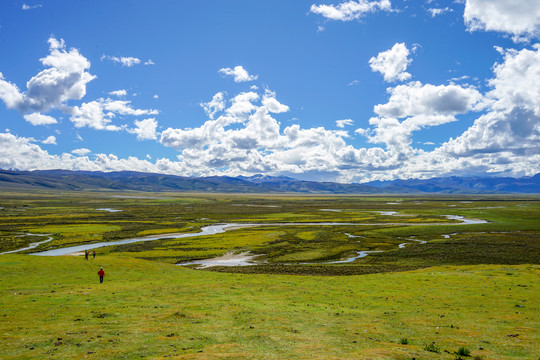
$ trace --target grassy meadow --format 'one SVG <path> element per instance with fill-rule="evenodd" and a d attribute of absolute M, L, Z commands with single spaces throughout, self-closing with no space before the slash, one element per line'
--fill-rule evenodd
<path fill-rule="evenodd" d="M 223 359 L 538 359 L 540 355 L 538 274 L 540 269 L 540 198 L 532 196 L 437 196 L 411 197 L 180 194 L 12 192 L 0 196 L 0 252 L 11 251 L 43 239 L 28 234 L 51 234 L 54 240 L 22 253 L 0 255 L 0 359 Z M 237 229 L 217 235 L 160 240 L 96 249 L 97 258 L 86 260 L 81 256 L 41 257 L 27 253 L 82 244 L 158 234 L 198 232 L 202 226 L 217 223 L 258 223 L 270 225 Z M 174 265 L 179 262 L 219 256 L 231 251 L 258 253 L 259 265 L 243 267 L 222 267 L 200 270 Z M 380 251 L 350 263 L 331 264 L 327 261 L 344 259 L 364 250 Z M 489 221 L 481 224 L 460 225 L 443 215 L 456 215 Z M 301 225 L 301 223 L 334 222 L 347 224 L 330 226 Z M 99 285 L 97 272 L 102 265 L 106 271 L 105 282 Z M 278 226 L 282 223 L 300 223 L 293 226 Z M 423 240 L 424 245 L 409 239 Z"/>

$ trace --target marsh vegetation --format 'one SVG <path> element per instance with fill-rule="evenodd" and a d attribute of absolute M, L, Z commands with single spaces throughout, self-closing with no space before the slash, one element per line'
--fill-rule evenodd
<path fill-rule="evenodd" d="M 177 233 L 199 233 L 202 227 L 217 223 L 262 224 L 266 226 L 240 228 L 220 234 L 194 237 L 171 238 L 106 247 L 96 250 L 101 254 L 115 253 L 142 259 L 171 263 L 179 263 L 216 257 L 232 251 L 249 252 L 257 257 L 258 265 L 239 268 L 216 268 L 212 270 L 233 272 L 344 275 L 406 270 L 440 265 L 539 263 L 539 230 L 540 199 L 536 197 L 472 196 L 466 197 L 442 196 L 420 197 L 332 196 L 259 196 L 191 194 L 155 194 L 95 193 L 87 192 L 59 196 L 53 193 L 12 194 L 3 197 L 0 215 L 0 252 L 15 251 L 37 240 L 27 233 L 52 234 L 53 240 L 38 246 L 33 252 L 71 246 L 113 241 L 130 238 Z M 332 263 L 355 255 L 360 251 L 371 252 L 369 256 L 346 263 Z M 460 225 L 455 216 L 486 220 L 486 223 Z"/>
<path fill-rule="evenodd" d="M 20 253 L 0 255 L 0 358 L 11 359 L 139 358 L 330 359 L 454 359 L 461 357 L 492 359 L 529 359 L 538 357 L 538 279 L 540 256 L 540 197 L 489 196 L 454 197 L 298 196 L 108 193 L 11 193 L 0 196 L 0 252 L 13 251 L 44 239 L 27 234 L 51 234 L 52 240 Z M 151 235 L 199 232 L 202 227 L 218 223 L 258 223 L 266 226 L 239 228 L 215 235 L 164 239 L 96 249 L 97 258 L 86 261 L 80 256 L 45 257 L 29 256 L 31 252 Z M 174 264 L 220 256 L 230 252 L 254 254 L 258 265 L 237 267 L 213 267 L 196 270 Z M 463 225 L 444 215 L 457 215 L 489 222 Z M 359 251 L 379 251 L 346 263 L 332 263 L 355 255 Z M 103 285 L 97 281 L 98 266 L 104 266 L 107 274 Z M 309 225 L 313 223 L 339 223 L 343 225 Z M 123 210 L 113 212 L 98 209 Z"/>

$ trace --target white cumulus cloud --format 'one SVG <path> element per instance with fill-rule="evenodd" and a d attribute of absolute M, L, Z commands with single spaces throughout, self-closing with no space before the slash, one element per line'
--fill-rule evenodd
<path fill-rule="evenodd" d="M 64 41 L 52 37 L 48 40 L 50 47 L 50 54 L 41 60 L 42 64 L 48 67 L 27 81 L 27 92 L 20 92 L 17 86 L 5 80 L 0 72 L 0 97 L 5 103 L 8 108 L 16 109 L 23 113 L 30 112 L 45 112 L 51 109 L 61 107 L 69 100 L 81 100 L 86 93 L 86 84 L 96 78 L 86 71 L 90 66 L 90 62 L 75 49 L 66 51 Z"/>
<path fill-rule="evenodd" d="M 354 121 L 350 119 L 345 119 L 341 120 L 336 120 L 336 126 L 340 128 L 344 128 L 345 126 L 349 126 L 354 124 Z"/>
<path fill-rule="evenodd" d="M 368 61 L 373 72 L 379 72 L 384 75 L 384 80 L 388 82 L 393 82 L 399 80 L 404 81 L 412 77 L 410 74 L 405 71 L 412 60 L 408 58 L 409 54 L 409 50 L 404 43 L 397 43 L 390 49 L 380 53 L 375 57 L 373 57 Z"/>
<path fill-rule="evenodd" d="M 442 146 L 441 150 L 462 157 L 491 158 L 500 153 L 511 163 L 521 157 L 530 157 L 540 155 L 540 45 L 536 44 L 533 49 L 507 50 L 504 54 L 504 62 L 495 65 L 493 69 L 495 77 L 489 80 L 489 85 L 493 88 L 486 95 L 491 101 L 489 112 L 479 117 L 470 128 L 457 138 L 449 141 Z"/>
<path fill-rule="evenodd" d="M 276 99 L 276 93 L 268 90 L 266 90 L 264 95 L 262 99 L 262 103 L 266 108 L 269 112 L 275 113 L 279 113 L 288 112 L 290 108 L 286 105 L 282 104 L 278 101 Z"/>
<path fill-rule="evenodd" d="M 538 0 L 466 0 L 464 15 L 464 20 L 469 30 L 473 31 L 477 30 L 494 31 L 503 32 L 512 35 L 515 41 L 526 40 L 540 35 L 540 5 Z"/>
<path fill-rule="evenodd" d="M 219 70 L 219 73 L 229 76 L 233 76 L 235 82 L 246 82 L 256 80 L 258 77 L 258 75 L 251 75 L 241 66 L 236 66 L 233 68 L 223 68 Z"/>
<path fill-rule="evenodd" d="M 206 103 L 201 103 L 200 105 L 204 110 L 211 120 L 212 119 L 213 119 L 215 115 L 219 112 L 223 111 L 225 109 L 226 105 L 224 98 L 225 94 L 224 92 L 218 92 L 213 96 L 212 100 Z"/>
<path fill-rule="evenodd" d="M 71 115 L 70 119 L 77 128 L 87 127 L 99 130 L 117 131 L 121 130 L 121 127 L 111 124 L 114 113 L 111 112 L 105 113 L 102 102 L 96 101 L 91 101 L 71 108 Z"/>
<path fill-rule="evenodd" d="M 472 110 L 479 110 L 483 108 L 484 103 L 482 94 L 472 87 L 462 87 L 458 85 L 439 85 L 423 84 L 419 82 L 412 82 L 405 85 L 399 85 L 393 88 L 389 88 L 390 98 L 386 104 L 379 104 L 374 107 L 374 112 L 380 116 L 401 118 L 410 116 L 427 115 L 453 115 L 462 114 Z"/>
<path fill-rule="evenodd" d="M 232 105 L 226 110 L 227 114 L 235 116 L 244 116 L 254 111 L 257 107 L 252 103 L 260 98 L 257 93 L 250 91 L 252 92 L 243 92 L 235 96 L 231 101 Z"/>
<path fill-rule="evenodd" d="M 505 51 L 501 49 L 505 61 L 493 67 L 495 78 L 489 80 L 489 85 L 493 88 L 488 94 L 491 98 L 496 100 L 495 108 L 500 109 L 512 109 L 516 107 L 520 107 L 533 110 L 535 114 L 540 115 L 540 44 L 534 44 L 531 49 L 523 49 L 519 51 L 511 49 Z"/>
<path fill-rule="evenodd" d="M 198 175 L 197 168 L 187 166 L 181 162 L 162 158 L 155 161 L 154 163 L 134 157 L 120 158 L 113 154 L 95 154 L 89 158 L 90 150 L 84 148 L 75 150 L 71 153 L 63 153 L 59 155 L 51 155 L 47 151 L 40 148 L 31 138 L 19 137 L 9 133 L 0 133 L 0 168 L 14 168 L 23 170 L 48 169 L 63 169 L 93 171 L 133 171 L 174 174 L 184 174 L 185 176 Z"/>
<path fill-rule="evenodd" d="M 141 116 L 142 115 L 156 115 L 160 112 L 155 109 L 134 109 L 131 105 L 131 101 L 117 100 L 113 100 L 108 98 L 106 99 L 99 99 L 99 102 L 103 105 L 104 110 L 123 115 Z"/>
<path fill-rule="evenodd" d="M 71 115 L 70 119 L 77 128 L 86 127 L 92 128 L 98 130 L 118 131 L 126 127 L 111 124 L 113 118 L 119 115 L 135 116 L 152 115 L 156 115 L 160 111 L 153 109 L 136 109 L 131 106 L 131 101 L 105 99 L 102 98 L 67 109 Z"/>
<path fill-rule="evenodd" d="M 119 97 L 123 97 L 127 95 L 127 91 L 125 89 L 122 89 L 118 90 L 112 91 L 108 93 L 110 95 Z"/>
<path fill-rule="evenodd" d="M 378 11 L 392 11 L 390 0 L 371 1 L 367 0 L 358 0 L 354 1 L 347 1 L 343 2 L 338 5 L 317 5 L 313 4 L 310 9 L 310 12 L 321 15 L 326 18 L 331 20 L 350 21 L 363 17 L 368 13 L 372 13 Z"/>
<path fill-rule="evenodd" d="M 53 124 L 57 123 L 57 120 L 53 117 L 41 114 L 42 113 L 33 113 L 29 114 L 26 114 L 23 116 L 25 120 L 33 125 L 44 125 Z"/>
<path fill-rule="evenodd" d="M 86 148 L 78 148 L 80 149 L 76 149 L 72 150 L 72 153 L 76 155 L 83 156 L 88 154 L 92 151 Z"/>
<path fill-rule="evenodd" d="M 169 128 L 162 132 L 160 141 L 163 145 L 177 149 L 180 153 L 179 158 L 186 166 L 192 166 L 202 173 L 214 173 L 217 168 L 226 168 L 225 173 L 232 175 L 249 172 L 275 172 L 279 171 L 298 172 L 310 171 L 321 172 L 335 168 L 337 155 L 346 146 L 344 138 L 348 136 L 347 131 L 331 131 L 321 127 L 313 129 L 303 129 L 298 125 L 292 125 L 282 129 L 279 122 L 272 116 L 289 108 L 277 100 L 273 91 L 266 90 L 263 96 L 251 92 L 239 94 L 228 101 L 220 97 L 220 104 L 230 104 L 217 119 L 211 119 L 205 122 L 199 127 L 191 129 L 179 129 Z"/>
<path fill-rule="evenodd" d="M 56 141 L 56 137 L 54 136 L 49 136 L 44 140 L 41 142 L 44 144 L 56 145 L 57 144 Z"/>
<path fill-rule="evenodd" d="M 129 132 L 137 135 L 137 139 L 142 140 L 153 140 L 157 139 L 157 134 L 156 132 L 158 125 L 157 121 L 153 118 L 149 118 L 142 121 L 135 120 L 134 123 L 136 127 L 134 129 L 128 130 Z"/>
<path fill-rule="evenodd" d="M 371 118 L 369 122 L 375 129 L 358 129 L 357 132 L 367 137 L 368 141 L 372 143 L 382 143 L 386 144 L 387 148 L 397 154 L 406 154 L 409 156 L 417 152 L 411 147 L 412 141 L 411 136 L 413 132 L 418 131 L 424 128 L 445 124 L 456 120 L 452 115 L 418 115 L 410 117 L 402 122 L 395 118 L 385 117 L 377 117 Z"/>

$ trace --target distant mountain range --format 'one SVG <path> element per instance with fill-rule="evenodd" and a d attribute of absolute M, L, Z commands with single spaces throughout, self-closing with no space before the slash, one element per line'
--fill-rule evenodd
<path fill-rule="evenodd" d="M 421 180 L 414 179 L 408 180 L 378 181 L 361 184 L 345 184 L 329 182 L 304 181 L 286 177 L 275 177 L 262 175 L 231 177 L 222 176 L 204 177 L 185 177 L 170 175 L 124 171 L 118 172 L 101 172 L 53 170 L 20 171 L 0 170 L 0 189 L 51 189 L 75 191 L 92 190 L 139 191 L 158 192 L 168 191 L 187 192 L 259 193 L 295 193 L 318 194 L 419 194 L 434 193 L 457 194 L 540 193 L 540 174 L 530 177 L 519 178 L 485 177 L 452 177 Z"/>
<path fill-rule="evenodd" d="M 540 173 L 530 177 L 517 178 L 503 177 L 456 177 L 434 178 L 423 180 L 415 179 L 387 181 L 388 182 L 377 181 L 366 183 L 368 185 L 378 187 L 387 190 L 403 190 L 408 189 L 424 193 L 469 193 L 473 194 L 478 193 L 540 193 Z"/>

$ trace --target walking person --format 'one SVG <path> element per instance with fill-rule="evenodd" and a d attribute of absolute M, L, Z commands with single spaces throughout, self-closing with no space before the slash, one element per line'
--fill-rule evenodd
<path fill-rule="evenodd" d="M 93 251 L 93 258 L 94 260 L 96 256 L 96 252 L 94 251 Z"/>
<path fill-rule="evenodd" d="M 85 260 L 88 260 L 89 252 L 88 250 L 85 250 Z"/>
<path fill-rule="evenodd" d="M 105 274 L 104 269 L 103 271 L 103 267 L 101 267 L 101 268 L 98 272 L 99 277 L 100 279 L 100 283 L 103 283 L 104 278 Z"/>

